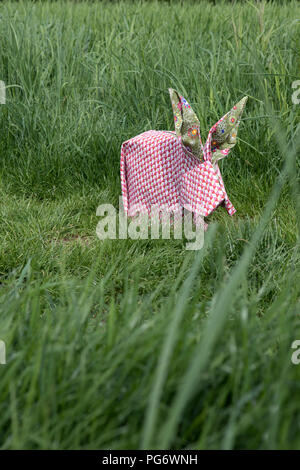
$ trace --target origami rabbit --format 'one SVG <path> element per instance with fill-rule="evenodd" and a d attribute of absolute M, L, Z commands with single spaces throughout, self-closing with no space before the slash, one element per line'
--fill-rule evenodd
<path fill-rule="evenodd" d="M 128 216 L 133 216 L 139 213 L 146 212 L 150 215 L 152 205 L 163 207 L 174 212 L 185 208 L 194 213 L 197 219 L 203 221 L 203 217 L 207 216 L 221 204 L 225 206 L 229 215 L 233 215 L 236 211 L 228 198 L 218 165 L 218 161 L 227 156 L 236 143 L 237 132 L 241 117 L 247 98 L 246 96 L 239 102 L 210 129 L 206 143 L 203 148 L 200 135 L 200 124 L 198 118 L 185 98 L 173 89 L 169 89 L 175 121 L 175 132 L 150 130 L 130 139 L 122 144 L 120 170 L 123 201 L 124 209 Z"/>

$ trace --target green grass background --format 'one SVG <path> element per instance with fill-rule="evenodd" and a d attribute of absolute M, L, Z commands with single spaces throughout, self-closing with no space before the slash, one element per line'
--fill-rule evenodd
<path fill-rule="evenodd" d="M 123 2 L 119 3 L 49 2 L 0 2 L 0 77 L 7 85 L 7 104 L 0 107 L 0 338 L 6 342 L 8 364 L 0 366 L 0 449 L 167 449 L 300 449 L 300 367 L 291 363 L 291 343 L 300 337 L 299 280 L 299 121 L 300 105 L 292 104 L 292 83 L 300 78 L 299 45 L 299 2 L 205 2 Z M 117 205 L 120 192 L 119 163 L 121 142 L 148 129 L 173 129 L 173 117 L 167 89 L 171 86 L 177 89 L 190 101 L 200 120 L 203 141 L 210 127 L 244 95 L 250 96 L 239 131 L 239 144 L 220 166 L 227 190 L 238 213 L 231 219 L 223 208 L 211 215 L 203 249 L 198 252 L 185 251 L 185 241 L 163 241 L 99 240 L 96 236 L 96 209 L 102 202 Z"/>

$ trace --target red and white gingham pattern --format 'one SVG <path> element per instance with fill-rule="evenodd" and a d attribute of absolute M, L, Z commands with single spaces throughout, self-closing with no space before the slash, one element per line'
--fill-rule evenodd
<path fill-rule="evenodd" d="M 120 171 L 124 210 L 132 217 L 139 211 L 150 213 L 152 204 L 175 211 L 183 207 L 205 217 L 209 214 L 223 201 L 228 212 L 231 216 L 235 211 L 227 196 L 224 185 L 218 166 L 211 163 L 211 156 L 207 147 L 204 162 L 202 162 L 183 147 L 180 139 L 173 132 L 152 130 L 141 134 L 127 141 L 122 144 Z"/>

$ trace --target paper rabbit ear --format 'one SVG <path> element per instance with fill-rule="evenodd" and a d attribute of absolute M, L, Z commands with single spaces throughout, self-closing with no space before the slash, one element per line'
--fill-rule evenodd
<path fill-rule="evenodd" d="M 181 136 L 182 144 L 194 155 L 202 160 L 203 150 L 200 133 L 200 123 L 195 113 L 189 104 L 184 97 L 180 95 L 176 90 L 170 88 L 169 91 L 173 110 L 175 125 L 175 129 L 177 137 Z"/>
<path fill-rule="evenodd" d="M 240 101 L 222 118 L 211 128 L 207 141 L 206 146 L 206 150 L 209 152 L 211 149 L 211 159 L 213 163 L 227 156 L 231 149 L 235 146 L 238 129 L 240 122 L 241 117 L 248 97 L 246 96 Z"/>

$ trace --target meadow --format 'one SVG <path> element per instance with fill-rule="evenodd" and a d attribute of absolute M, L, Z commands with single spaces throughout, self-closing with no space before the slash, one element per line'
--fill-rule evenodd
<path fill-rule="evenodd" d="M 293 341 L 300 340 L 299 277 L 299 186 L 300 104 L 293 102 L 293 83 L 300 79 L 300 9 L 298 1 L 260 3 L 248 2 L 94 2 L 0 2 L 0 79 L 6 83 L 6 105 L 0 105 L 0 339 L 6 343 L 6 365 L 0 365 L 0 449 L 300 449 L 300 366 L 291 362 Z M 222 207 L 209 216 L 204 248 L 198 251 L 186 251 L 184 240 L 98 240 L 96 207 L 105 202 L 118 206 L 120 190 L 119 160 L 122 141 L 149 129 L 175 129 L 167 88 L 176 88 L 189 100 L 200 120 L 203 140 L 212 125 L 246 94 L 249 98 L 239 130 L 237 146 L 220 165 L 227 192 L 238 213 L 231 218 Z"/>

